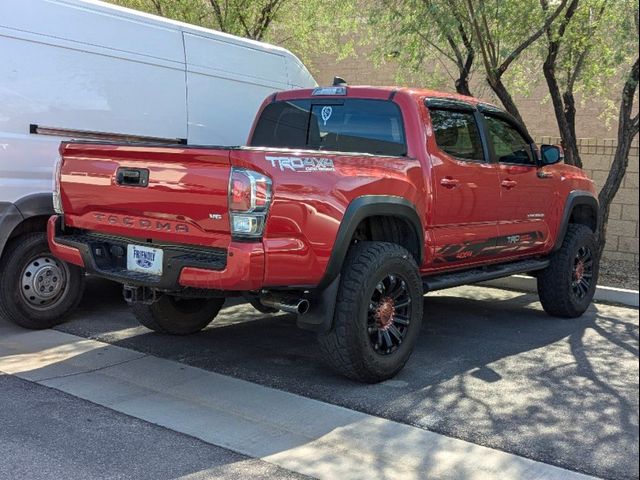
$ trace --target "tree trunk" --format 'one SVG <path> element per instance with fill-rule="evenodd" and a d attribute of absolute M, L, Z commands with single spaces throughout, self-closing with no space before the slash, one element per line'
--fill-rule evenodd
<path fill-rule="evenodd" d="M 455 80 L 455 84 L 456 92 L 459 94 L 468 96 L 472 96 L 469 84 L 469 72 L 465 70 L 461 70 L 459 74 L 459 78 Z"/>
<path fill-rule="evenodd" d="M 500 100 L 506 111 L 516 119 L 524 129 L 528 131 L 520 113 L 514 101 L 506 87 L 502 82 L 500 77 L 488 77 L 487 80 L 491 88 Z"/>
<path fill-rule="evenodd" d="M 555 51 L 550 51 L 543 65 L 543 71 L 550 95 L 561 139 L 562 146 L 565 151 L 565 163 L 583 168 L 577 145 L 577 140 L 575 136 L 575 106 L 572 102 L 573 109 L 571 119 L 573 123 L 573 128 L 570 126 L 566 108 L 555 74 Z M 573 102 L 573 95 L 570 100 Z"/>
<path fill-rule="evenodd" d="M 565 149 L 570 151 L 573 162 L 572 164 L 582 169 L 583 165 L 577 144 L 575 116 L 576 115 L 575 100 L 573 93 L 574 92 L 566 91 L 563 93 L 564 109 L 568 132 L 568 138 L 569 140 Z"/>
<path fill-rule="evenodd" d="M 618 125 L 618 143 L 608 177 L 599 194 L 600 212 L 597 233 L 599 254 L 601 255 L 606 243 L 606 232 L 611 202 L 617 193 L 626 172 L 628 164 L 628 157 L 632 142 L 639 130 L 638 115 L 632 118 L 633 102 L 639 79 L 639 60 L 637 57 L 623 88 Z"/>

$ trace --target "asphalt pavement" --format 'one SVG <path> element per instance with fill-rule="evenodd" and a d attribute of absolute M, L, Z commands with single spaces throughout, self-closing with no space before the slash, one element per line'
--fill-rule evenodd
<path fill-rule="evenodd" d="M 176 432 L 114 411 L 49 388 L 11 376 L 0 375 L 0 479 L 13 480 L 23 479 L 52 480 L 127 479 L 152 480 L 181 478 L 186 480 L 215 479 L 227 480 L 244 478 L 289 479 L 293 480 L 307 478 L 280 468 L 270 463 L 248 457 Z"/>
<path fill-rule="evenodd" d="M 614 479 L 638 478 L 638 310 L 604 305 L 594 305 L 581 319 L 559 320 L 545 315 L 534 295 L 480 287 L 461 287 L 426 296 L 425 315 L 421 336 L 411 360 L 396 378 L 378 385 L 361 385 L 335 375 L 321 363 L 313 334 L 296 329 L 294 317 L 284 314 L 262 315 L 248 305 L 232 302 L 204 332 L 188 337 L 161 336 L 139 326 L 122 300 L 119 286 L 92 278 L 83 304 L 67 323 L 60 326 L 58 330 L 90 338 L 342 406 L 583 473 Z"/>

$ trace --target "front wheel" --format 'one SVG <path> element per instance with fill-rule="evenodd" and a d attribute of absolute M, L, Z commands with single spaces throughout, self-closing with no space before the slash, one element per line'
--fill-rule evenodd
<path fill-rule="evenodd" d="M 34 329 L 50 328 L 63 322 L 67 313 L 74 309 L 81 300 L 84 289 L 84 273 L 82 269 L 57 259 L 49 250 L 46 234 L 42 231 L 23 235 L 13 239 L 0 260 L 0 315 L 25 328 Z"/>
<path fill-rule="evenodd" d="M 328 333 L 319 335 L 319 341 L 325 361 L 338 372 L 354 380 L 370 383 L 375 383 L 391 378 L 403 368 L 411 353 L 419 335 L 423 312 L 423 288 L 417 265 L 410 253 L 399 245 L 383 242 L 361 242 L 350 249 L 344 264 L 332 329 Z"/>
<path fill-rule="evenodd" d="M 583 314 L 589 306 L 594 296 L 598 277 L 599 267 L 598 251 L 594 234 L 588 227 L 578 224 L 569 224 L 561 249 L 552 256 L 550 265 L 546 269 L 539 271 L 537 278 L 538 293 L 544 310 L 550 315 L 563 318 L 576 318 Z"/>
<path fill-rule="evenodd" d="M 137 303 L 132 306 L 133 312 L 140 324 L 159 333 L 178 335 L 186 335 L 198 332 L 205 328 L 218 314 L 224 303 L 225 298 L 201 299 L 190 299 L 177 297 L 169 295 L 164 295 L 151 305 Z"/>

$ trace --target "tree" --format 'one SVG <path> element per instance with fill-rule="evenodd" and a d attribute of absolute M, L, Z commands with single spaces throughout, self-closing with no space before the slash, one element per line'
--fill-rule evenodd
<path fill-rule="evenodd" d="M 635 60 L 626 76 L 621 96 L 618 121 L 617 146 L 608 176 L 599 194 L 600 212 L 597 234 L 599 241 L 599 254 L 603 252 L 606 241 L 606 231 L 611 203 L 619 189 L 627 170 L 630 147 L 633 140 L 639 133 L 639 117 L 637 111 L 633 116 L 634 106 L 634 99 L 638 90 L 639 74 L 640 69 L 637 42 L 634 51 Z M 638 3 L 635 7 L 635 44 L 639 34 Z"/>
<path fill-rule="evenodd" d="M 373 3 L 370 10 L 369 19 L 373 26 L 372 30 L 378 41 L 379 54 L 386 55 L 390 54 L 403 63 L 409 65 L 412 70 L 430 76 L 433 72 L 424 68 L 432 66 L 434 62 L 439 62 L 454 82 L 456 92 L 465 95 L 471 95 L 470 80 L 475 58 L 475 52 L 465 11 L 460 2 L 446 2 L 434 0 L 383 0 Z M 450 66 L 455 66 L 457 72 L 452 75 Z"/>
<path fill-rule="evenodd" d="M 582 167 L 576 130 L 576 89 L 580 88 L 584 94 L 592 97 L 610 94 L 609 85 L 612 80 L 622 77 L 624 83 L 618 110 L 618 143 L 607 179 L 599 194 L 600 212 L 597 230 L 599 253 L 601 254 L 606 243 L 606 227 L 611 203 L 619 188 L 626 172 L 631 144 L 638 132 L 638 114 L 632 117 L 634 100 L 638 85 L 638 2 L 625 0 L 571 0 L 557 24 L 548 26 L 546 30 L 546 45 L 544 55 L 543 71 L 548 88 L 566 157 L 566 163 Z M 540 0 L 543 9 L 549 10 L 548 0 Z M 634 12 L 634 16 L 628 15 L 629 11 Z"/>
<path fill-rule="evenodd" d="M 550 24 L 546 29 L 547 43 L 543 66 L 543 72 L 548 88 L 566 157 L 566 163 L 582 167 L 582 163 L 578 149 L 575 120 L 576 111 L 575 90 L 589 66 L 589 62 L 597 60 L 589 57 L 597 48 L 597 38 L 604 14 L 611 3 L 606 0 L 571 0 L 556 26 Z M 546 12 L 549 8 L 548 0 L 540 0 L 542 7 Z"/>
<path fill-rule="evenodd" d="M 503 80 L 504 75 L 512 64 L 516 60 L 543 35 L 558 16 L 564 9 L 568 0 L 561 0 L 550 14 L 531 1 L 513 1 L 495 0 L 491 1 L 479 0 L 464 0 L 475 43 L 481 55 L 487 82 L 508 112 L 524 126 L 524 121 L 510 92 Z"/>
<path fill-rule="evenodd" d="M 523 124 L 521 115 L 504 77 L 513 66 L 547 30 L 565 8 L 568 0 L 560 0 L 551 12 L 542 8 L 539 0 L 522 0 L 518 1 L 492 0 L 383 0 L 371 9 L 371 21 L 375 23 L 374 36 L 381 32 L 389 47 L 409 58 L 416 71 L 419 66 L 426 65 L 433 59 L 445 60 L 458 69 L 455 79 L 456 92 L 470 94 L 469 80 L 476 56 L 480 57 L 482 70 L 488 84 L 507 111 Z"/>

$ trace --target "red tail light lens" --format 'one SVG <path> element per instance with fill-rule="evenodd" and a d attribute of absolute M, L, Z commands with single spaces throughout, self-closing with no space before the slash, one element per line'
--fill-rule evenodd
<path fill-rule="evenodd" d="M 231 231 L 234 236 L 255 238 L 261 237 L 264 230 L 264 226 L 271 200 L 271 191 L 272 183 L 270 178 L 252 170 L 232 168 L 229 185 L 229 204 L 231 227 Z"/>
<path fill-rule="evenodd" d="M 244 169 L 232 168 L 229 187 L 229 205 L 230 211 L 235 212 L 249 213 L 254 212 L 261 212 L 268 209 L 271 197 L 271 182 L 270 178 L 257 172 Z"/>
<path fill-rule="evenodd" d="M 250 177 L 240 170 L 233 170 L 231 175 L 230 186 L 230 196 L 229 207 L 231 211 L 236 211 L 245 212 L 251 210 L 251 205 L 252 189 Z"/>

